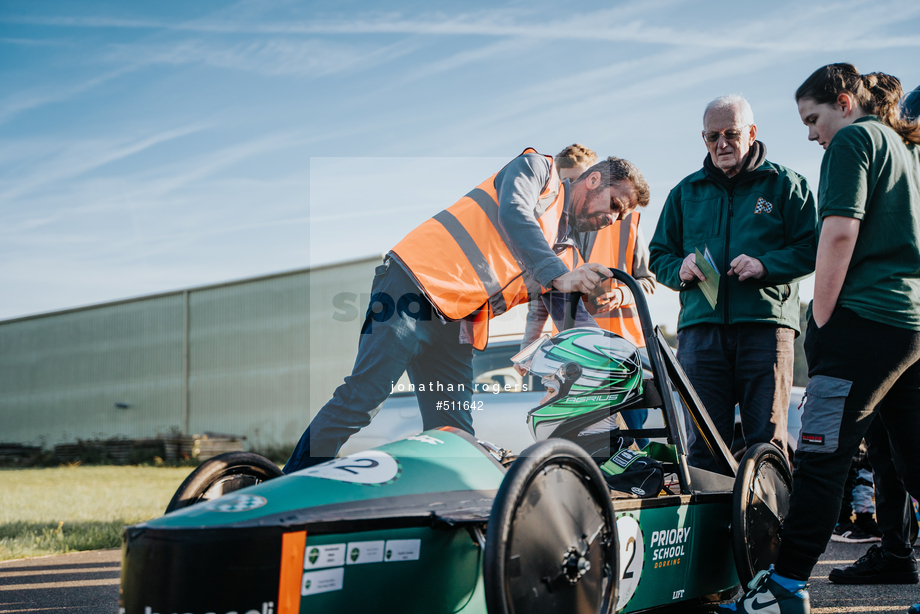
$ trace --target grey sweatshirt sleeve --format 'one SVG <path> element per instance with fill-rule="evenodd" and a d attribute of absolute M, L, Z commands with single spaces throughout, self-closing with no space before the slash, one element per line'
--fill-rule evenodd
<path fill-rule="evenodd" d="M 646 295 L 652 295 L 656 288 L 657 282 L 654 274 L 649 269 L 650 250 L 640 227 L 637 233 L 633 264 L 633 276 L 642 288 Z"/>
<path fill-rule="evenodd" d="M 549 288 L 553 280 L 569 271 L 566 265 L 552 250 L 545 239 L 534 214 L 540 194 L 549 180 L 552 169 L 548 159 L 538 154 L 527 154 L 514 159 L 496 176 L 495 182 L 499 203 L 499 221 L 509 241 L 509 247 L 527 272 L 543 287 Z"/>
<path fill-rule="evenodd" d="M 524 337 L 520 346 L 522 350 L 535 340 L 541 336 L 543 330 L 549 315 L 548 311 L 541 297 L 537 296 L 529 301 Z"/>

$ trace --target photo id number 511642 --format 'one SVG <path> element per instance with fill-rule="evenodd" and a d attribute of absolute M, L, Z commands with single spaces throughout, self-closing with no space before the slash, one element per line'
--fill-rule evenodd
<path fill-rule="evenodd" d="M 484 409 L 484 401 L 437 401 L 436 406 L 436 410 L 441 411 L 480 411 Z"/>

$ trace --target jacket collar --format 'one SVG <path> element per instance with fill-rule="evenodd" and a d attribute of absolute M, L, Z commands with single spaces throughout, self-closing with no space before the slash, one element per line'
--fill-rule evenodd
<path fill-rule="evenodd" d="M 738 184 L 742 184 L 755 179 L 766 176 L 779 174 L 777 167 L 765 158 L 762 163 L 754 170 L 746 172 L 744 177 L 739 179 Z M 689 182 L 694 183 L 705 181 L 721 186 L 716 180 L 714 180 L 707 170 L 705 166 L 688 177 Z"/>

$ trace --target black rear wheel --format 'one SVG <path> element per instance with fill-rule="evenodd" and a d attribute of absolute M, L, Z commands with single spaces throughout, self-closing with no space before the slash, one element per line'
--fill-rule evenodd
<path fill-rule="evenodd" d="M 734 486 L 732 518 L 732 540 L 738 576 L 744 586 L 760 571 L 766 569 L 777 559 L 780 542 L 780 532 L 783 521 L 789 510 L 792 476 L 787 459 L 779 449 L 770 443 L 760 443 L 753 446 L 746 452 L 740 463 Z"/>
<path fill-rule="evenodd" d="M 167 513 L 202 502 L 211 500 L 226 494 L 282 475 L 282 471 L 274 463 L 259 455 L 246 452 L 228 452 L 214 457 L 204 462 L 191 473 L 179 487 L 166 508 Z"/>
<path fill-rule="evenodd" d="M 489 520 L 484 559 L 484 577 L 487 607 L 490 614 L 538 613 L 557 614 L 611 613 L 616 599 L 618 549 L 614 513 L 608 489 L 598 466 L 583 449 L 571 442 L 551 438 L 526 449 L 509 470 L 497 494 Z"/>

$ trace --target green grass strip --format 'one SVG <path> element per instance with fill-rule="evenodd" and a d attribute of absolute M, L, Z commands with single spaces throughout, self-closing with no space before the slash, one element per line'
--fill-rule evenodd
<path fill-rule="evenodd" d="M 0 560 L 4 560 L 95 549 L 120 547 L 123 527 L 161 516 L 173 493 L 193 468 L 123 467 L 108 466 L 88 467 L 79 466 L 38 469 L 22 469 L 0 470 Z"/>

